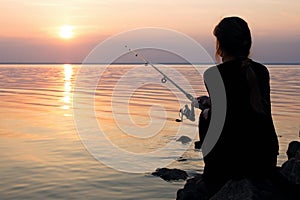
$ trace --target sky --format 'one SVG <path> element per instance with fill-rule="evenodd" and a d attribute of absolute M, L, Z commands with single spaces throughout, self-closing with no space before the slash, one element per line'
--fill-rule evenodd
<path fill-rule="evenodd" d="M 251 52 L 251 58 L 263 62 L 300 63 L 300 0 L 294 0 L 225 0 L 150 0 L 20 0 L 1 0 L 0 35 L 0 63 L 15 62 L 40 62 L 81 63 L 97 44 L 117 34 L 139 28 L 152 27 L 171 29 L 187 35 L 198 42 L 214 57 L 215 39 L 212 33 L 214 26 L 225 16 L 239 16 L 247 21 L 252 33 L 253 42 Z M 69 24 L 71 30 L 61 33 L 62 27 Z"/>

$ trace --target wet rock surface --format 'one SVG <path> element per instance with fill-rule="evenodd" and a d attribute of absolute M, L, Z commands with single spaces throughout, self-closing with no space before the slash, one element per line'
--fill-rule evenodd
<path fill-rule="evenodd" d="M 177 191 L 176 200 L 300 200 L 300 142 L 296 141 L 290 142 L 289 148 L 287 152 L 289 159 L 280 167 L 278 167 L 278 172 L 276 176 L 271 178 L 273 180 L 265 179 L 256 179 L 246 178 L 240 179 L 230 180 L 218 191 L 211 197 L 209 197 L 208 192 L 203 181 L 201 181 L 201 175 L 196 176 L 187 180 L 183 188 Z"/>
<path fill-rule="evenodd" d="M 191 142 L 193 140 L 187 136 L 182 136 L 175 141 L 180 142 L 183 144 L 186 144 Z"/>
<path fill-rule="evenodd" d="M 216 194 L 209 198 L 208 193 L 203 182 L 201 182 L 201 178 L 196 177 L 187 180 L 183 188 L 178 190 L 177 193 L 176 200 L 300 200 L 300 185 L 289 183 L 275 183 L 270 180 L 259 180 L 247 179 L 231 180 L 226 183 Z"/>
<path fill-rule="evenodd" d="M 186 180 L 188 176 L 188 175 L 184 170 L 176 169 L 177 168 L 173 169 L 163 168 L 159 168 L 154 172 L 153 171 L 152 175 L 157 176 L 167 181 L 173 181 L 182 180 Z"/>

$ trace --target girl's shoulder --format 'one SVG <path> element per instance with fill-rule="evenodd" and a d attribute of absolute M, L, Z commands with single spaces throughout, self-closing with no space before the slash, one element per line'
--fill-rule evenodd
<path fill-rule="evenodd" d="M 252 65 L 252 69 L 257 73 L 264 74 L 264 75 L 268 75 L 269 73 L 268 68 L 263 64 L 259 62 L 252 60 L 251 61 Z"/>

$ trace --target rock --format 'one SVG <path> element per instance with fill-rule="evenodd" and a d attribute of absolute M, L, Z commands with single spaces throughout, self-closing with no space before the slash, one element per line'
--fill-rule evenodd
<path fill-rule="evenodd" d="M 300 185 L 300 142 L 296 141 L 293 141 L 289 143 L 289 144 L 287 152 L 288 160 L 284 163 L 283 164 L 281 168 L 280 173 L 287 179 L 289 183 L 293 184 Z"/>
<path fill-rule="evenodd" d="M 293 141 L 289 143 L 287 152 L 286 153 L 288 157 L 288 159 L 295 158 L 297 157 L 297 159 L 300 159 L 300 142 L 298 141 Z"/>
<path fill-rule="evenodd" d="M 247 200 L 253 200 L 268 199 L 272 199 L 272 185 L 270 182 L 266 181 L 262 181 L 259 183 L 252 183 L 254 182 L 248 179 L 241 179 L 239 180 L 231 180 L 226 183 L 210 200 L 242 200 L 240 199 Z"/>
<path fill-rule="evenodd" d="M 161 177 L 163 179 L 167 181 L 180 180 L 186 180 L 188 176 L 188 175 L 184 170 L 176 169 L 177 168 L 173 169 L 163 168 L 159 168 L 154 172 L 153 171 L 152 175 Z"/>
<path fill-rule="evenodd" d="M 187 161 L 187 159 L 182 157 L 180 157 L 176 160 L 179 162 Z"/>
<path fill-rule="evenodd" d="M 202 141 L 195 141 L 194 144 L 194 148 L 197 149 L 201 149 L 202 145 Z"/>
<path fill-rule="evenodd" d="M 186 144 L 192 141 L 191 138 L 190 138 L 186 136 L 181 136 L 180 138 L 175 141 L 178 141 L 182 143 L 182 144 Z"/>
<path fill-rule="evenodd" d="M 291 184 L 299 184 L 300 186 L 300 160 L 299 160 L 295 158 L 291 158 L 283 164 L 281 169 L 280 172 Z"/>
<path fill-rule="evenodd" d="M 176 200 L 208 200 L 208 197 L 206 193 L 205 187 L 202 183 L 201 185 L 201 174 L 187 180 L 185 185 L 183 189 L 180 189 L 177 191 Z"/>
<path fill-rule="evenodd" d="M 300 188 L 294 185 L 287 185 L 286 187 L 280 188 L 269 180 L 258 180 L 246 179 L 230 180 L 215 194 L 209 198 L 208 192 L 203 181 L 198 181 L 192 178 L 187 181 L 183 189 L 178 189 L 176 200 L 300 200 Z"/>
<path fill-rule="evenodd" d="M 201 180 L 201 176 L 194 177 L 187 180 L 183 188 L 178 190 L 176 198 L 178 200 L 241 200 L 239 199 L 248 200 L 300 200 L 300 142 L 296 141 L 292 141 L 289 145 L 288 149 L 287 154 L 289 158 L 281 167 L 277 167 L 278 171 L 269 179 L 260 179 L 246 178 L 240 179 L 230 180 L 218 191 L 211 197 L 209 197 L 208 190 L 206 186 L 205 187 L 205 182 Z"/>

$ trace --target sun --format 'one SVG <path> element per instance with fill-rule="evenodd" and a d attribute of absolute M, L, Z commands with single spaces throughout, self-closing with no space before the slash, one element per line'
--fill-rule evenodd
<path fill-rule="evenodd" d="M 73 31 L 74 27 L 69 25 L 63 25 L 62 27 L 61 25 L 59 32 L 59 36 L 63 39 L 70 39 L 74 36 L 74 32 Z"/>

